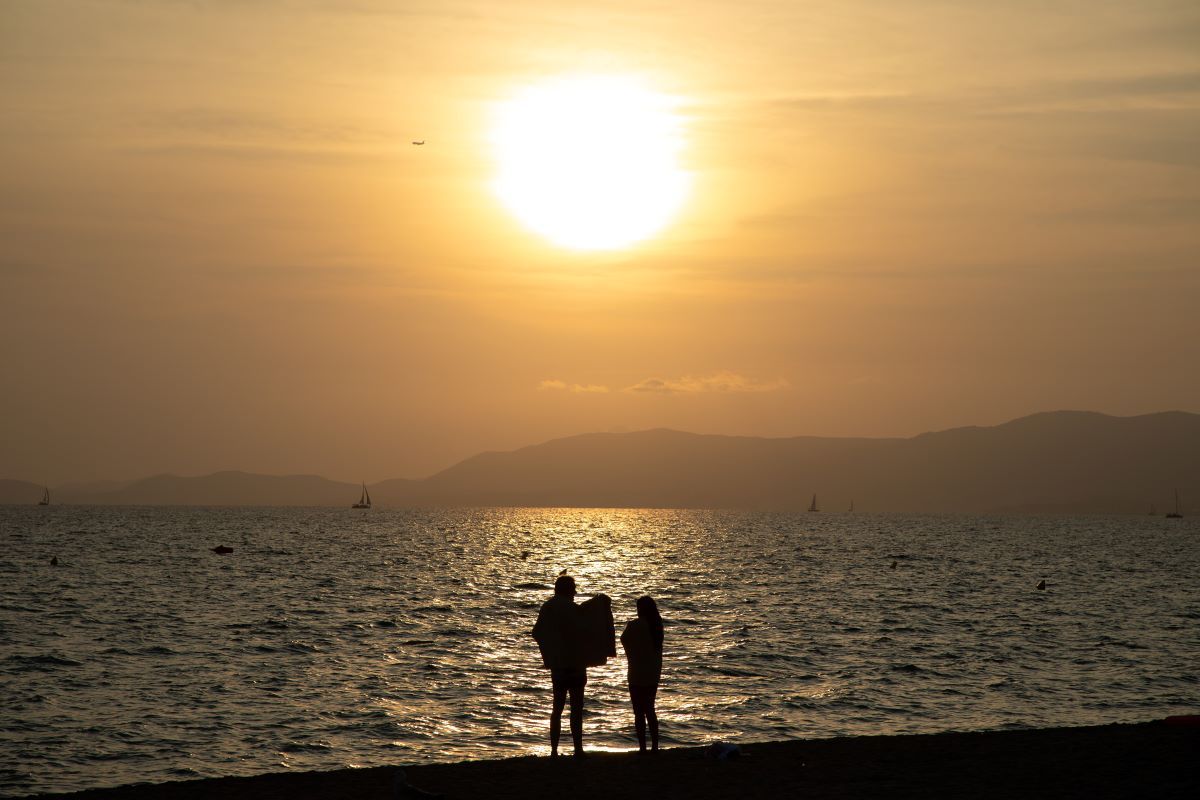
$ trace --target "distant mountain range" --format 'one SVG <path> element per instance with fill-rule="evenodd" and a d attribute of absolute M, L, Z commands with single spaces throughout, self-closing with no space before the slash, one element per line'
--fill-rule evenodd
<path fill-rule="evenodd" d="M 807 508 L 814 493 L 821 511 L 844 512 L 853 503 L 857 511 L 1044 513 L 1147 513 L 1153 505 L 1160 513 L 1173 508 L 1175 488 L 1200 506 L 1200 415 L 1178 411 L 1119 418 L 1091 412 L 1062 411 L 1036 414 L 993 427 L 966 427 L 900 439 L 795 437 L 767 438 L 702 435 L 662 429 L 628 433 L 584 434 L 507 452 L 485 452 L 422 480 L 392 479 L 368 486 L 376 507 L 477 506 L 662 507 L 797 510 Z M 359 497 L 360 486 L 311 475 L 267 476 L 234 471 L 198 477 L 157 476 L 125 484 L 76 485 L 51 490 L 55 504 L 348 506 Z M 35 504 L 43 493 L 41 485 L 0 479 L 0 503 Z"/>

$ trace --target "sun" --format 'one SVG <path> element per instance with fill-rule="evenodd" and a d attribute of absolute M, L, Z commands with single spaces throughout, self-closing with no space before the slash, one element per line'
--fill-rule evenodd
<path fill-rule="evenodd" d="M 563 76 L 524 88 L 496 108 L 490 137 L 497 169 L 492 188 L 502 203 L 524 226 L 560 246 L 576 250 L 610 250 L 623 248 L 653 236 L 667 225 L 682 207 L 690 188 L 690 175 L 679 165 L 684 143 L 684 121 L 675 111 L 678 100 L 650 89 L 634 77 L 593 75 Z"/>

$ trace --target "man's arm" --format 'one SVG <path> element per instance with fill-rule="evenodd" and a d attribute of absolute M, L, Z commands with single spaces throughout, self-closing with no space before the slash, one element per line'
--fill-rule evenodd
<path fill-rule="evenodd" d="M 531 632 L 534 639 L 540 643 L 544 641 L 548 633 L 549 622 L 545 604 L 539 611 L 538 617 Z"/>

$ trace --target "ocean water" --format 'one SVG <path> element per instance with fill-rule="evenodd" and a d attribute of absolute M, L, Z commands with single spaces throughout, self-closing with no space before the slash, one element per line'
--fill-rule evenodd
<path fill-rule="evenodd" d="M 461 760 L 548 752 L 549 686 L 529 631 L 555 577 L 564 568 L 577 577 L 581 596 L 609 593 L 620 628 L 641 593 L 656 596 L 666 622 L 665 671 L 658 701 L 664 744 L 1073 725 L 1147 720 L 1200 707 L 1200 523 L 1152 517 L 997 517 L 755 513 L 661 510 L 495 509 L 426 511 L 325 509 L 51 508 L 0 507 L 0 793 L 16 795 L 208 776 Z M 584 744 L 597 750 L 635 747 L 621 657 L 590 672 Z M 220 543 L 235 549 L 224 557 L 209 550 Z"/>

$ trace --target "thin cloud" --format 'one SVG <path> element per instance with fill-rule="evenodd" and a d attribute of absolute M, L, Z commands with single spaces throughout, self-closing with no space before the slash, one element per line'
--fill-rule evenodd
<path fill-rule="evenodd" d="M 628 392 L 664 394 L 737 393 L 759 393 L 777 391 L 785 388 L 789 385 L 783 378 L 772 381 L 757 381 L 730 371 L 720 371 L 709 376 L 698 377 L 688 376 L 673 379 L 649 378 L 625 389 Z"/>
<path fill-rule="evenodd" d="M 797 95 L 766 102 L 766 107 L 799 111 L 913 112 L 948 111 L 957 114 L 1049 113 L 1081 107 L 1126 110 L 1136 101 L 1173 99 L 1172 107 L 1195 108 L 1195 95 L 1200 94 L 1200 70 L 1177 71 L 1003 85 L 984 85 L 954 89 L 944 92 L 837 93 Z"/>
<path fill-rule="evenodd" d="M 591 384 L 569 384 L 563 381 L 554 379 L 540 381 L 539 390 L 558 391 L 564 391 L 572 393 L 606 393 L 610 391 L 607 386 Z"/>
<path fill-rule="evenodd" d="M 346 149 L 311 149 L 254 145 L 226 144 L 168 144 L 122 147 L 121 152 L 136 156 L 178 158 L 209 158 L 264 161 L 268 160 L 334 164 L 353 163 L 373 163 L 397 158 L 395 152 L 369 151 Z"/>

